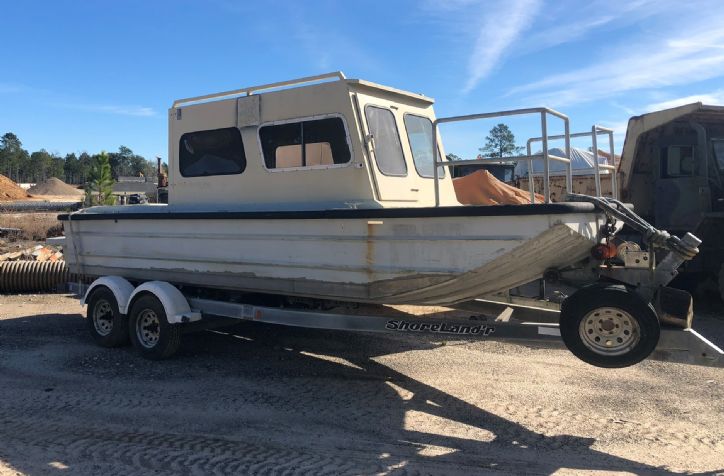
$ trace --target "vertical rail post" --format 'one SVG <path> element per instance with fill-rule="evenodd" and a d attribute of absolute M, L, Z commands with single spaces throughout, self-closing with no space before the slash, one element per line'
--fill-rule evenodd
<path fill-rule="evenodd" d="M 596 195 L 598 197 L 602 196 L 601 189 L 600 172 L 598 152 L 597 136 L 598 130 L 596 124 L 592 128 L 592 143 L 594 159 L 594 168 Z"/>
<path fill-rule="evenodd" d="M 570 139 L 570 129 L 569 120 L 566 118 L 564 122 L 565 155 L 568 160 L 566 167 L 566 183 L 567 193 L 569 194 L 573 193 L 572 176 L 571 150 Z"/>
<path fill-rule="evenodd" d="M 611 176 L 612 196 L 614 199 L 618 199 L 617 176 L 614 142 L 613 131 L 609 131 L 609 146 L 610 150 L 611 164 L 614 168 L 611 172 Z"/>
<path fill-rule="evenodd" d="M 438 124 L 437 119 L 433 122 L 432 145 L 432 157 L 433 169 L 434 187 L 435 203 L 435 207 L 439 207 L 439 181 L 438 164 L 436 151 L 437 141 L 437 132 Z M 452 174 L 452 167 L 449 172 Z"/>
<path fill-rule="evenodd" d="M 548 142 L 547 121 L 546 112 L 544 109 L 541 113 L 541 118 L 542 142 L 544 163 L 543 176 L 544 199 L 545 203 L 550 203 L 550 192 L 549 187 L 550 169 L 549 165 Z"/>
<path fill-rule="evenodd" d="M 526 160 L 526 167 L 528 179 L 528 186 L 530 197 L 530 203 L 535 205 L 535 190 L 534 177 L 532 173 L 531 169 L 533 165 L 533 160 Z M 529 140 L 527 143 L 527 154 L 530 158 L 531 154 L 531 143 Z"/>

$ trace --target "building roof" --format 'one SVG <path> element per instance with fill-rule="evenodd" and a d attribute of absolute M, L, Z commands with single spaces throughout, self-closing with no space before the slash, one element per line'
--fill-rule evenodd
<path fill-rule="evenodd" d="M 591 151 L 579 148 L 571 147 L 571 162 L 573 175 L 592 175 L 594 172 L 594 155 Z M 562 162 L 551 160 L 549 170 L 551 175 L 564 175 L 566 171 L 566 165 Z M 515 174 L 521 177 L 527 175 L 528 171 L 527 161 L 519 161 L 516 166 L 515 170 Z M 610 163 L 610 154 L 599 150 L 598 159 L 600 164 L 605 165 Z M 544 169 L 544 164 L 542 160 L 537 160 L 533 162 L 533 173 L 538 174 L 542 174 Z M 550 148 L 548 154 L 561 157 L 565 157 L 565 151 L 560 148 Z M 608 171 L 601 169 L 601 173 L 609 173 Z"/>

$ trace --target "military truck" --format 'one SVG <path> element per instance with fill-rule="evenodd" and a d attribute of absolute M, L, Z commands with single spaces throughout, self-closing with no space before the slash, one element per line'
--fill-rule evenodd
<path fill-rule="evenodd" d="M 620 196 L 623 201 L 633 203 L 637 213 L 655 226 L 680 235 L 690 230 L 703 241 L 699 255 L 687 265 L 680 284 L 690 288 L 717 281 L 720 295 L 724 301 L 724 106 L 705 105 L 700 102 L 632 117 L 629 121 L 619 169 Z"/>

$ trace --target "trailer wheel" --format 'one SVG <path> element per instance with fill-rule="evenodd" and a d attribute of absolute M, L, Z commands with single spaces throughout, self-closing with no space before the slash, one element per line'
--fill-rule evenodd
<path fill-rule="evenodd" d="M 655 348 L 659 340 L 660 328 L 658 318 L 654 309 L 634 292 L 623 286 L 616 285 L 596 286 L 581 289 L 563 302 L 560 317 L 560 328 L 562 339 L 570 351 L 580 359 L 592 365 L 607 368 L 619 368 L 633 365 L 648 357 Z"/>
<path fill-rule="evenodd" d="M 154 296 L 150 294 L 143 294 L 133 303 L 129 316 L 129 331 L 132 344 L 144 357 L 153 360 L 159 360 L 167 358 L 176 353 L 180 346 L 181 340 L 181 330 L 178 325 L 173 325 L 168 323 L 165 310 L 161 302 Z"/>
<path fill-rule="evenodd" d="M 126 345 L 129 340 L 127 318 L 119 312 L 118 304 L 114 294 L 110 289 L 104 286 L 100 286 L 93 290 L 87 301 L 88 305 L 87 312 L 87 325 L 90 333 L 97 344 L 103 347 L 115 347 Z"/>

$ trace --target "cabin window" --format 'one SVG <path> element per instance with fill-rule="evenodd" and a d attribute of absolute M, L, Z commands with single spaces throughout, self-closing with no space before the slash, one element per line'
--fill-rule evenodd
<path fill-rule="evenodd" d="M 669 146 L 662 149 L 662 169 L 661 174 L 662 178 L 666 178 L 688 176 L 694 176 L 694 146 Z"/>
<path fill-rule="evenodd" d="M 419 175 L 428 178 L 434 178 L 434 173 L 432 155 L 431 150 L 433 137 L 433 126 L 431 120 L 425 117 L 409 114 L 405 114 L 404 119 L 409 144 L 412 152 L 414 165 Z M 438 177 L 445 177 L 444 167 L 438 167 Z M 440 161 L 440 151 L 436 146 L 437 157 L 437 161 Z"/>
<path fill-rule="evenodd" d="M 259 135 L 266 167 L 270 169 L 282 169 L 327 166 L 349 163 L 351 159 L 351 155 L 344 123 L 342 119 L 338 117 L 309 120 L 262 126 L 259 131 Z"/>
<path fill-rule="evenodd" d="M 405 162 L 400 139 L 394 115 L 390 110 L 379 107 L 371 106 L 367 106 L 365 109 L 369 130 L 374 142 L 374 154 L 377 165 L 381 173 L 385 175 L 398 176 L 407 176 L 407 166 Z"/>
<path fill-rule="evenodd" d="M 235 127 L 186 133 L 181 136 L 179 148 L 179 160 L 180 172 L 183 177 L 194 177 L 220 175 L 240 174 L 245 170 L 246 162 L 244 148 L 239 129 Z"/>

